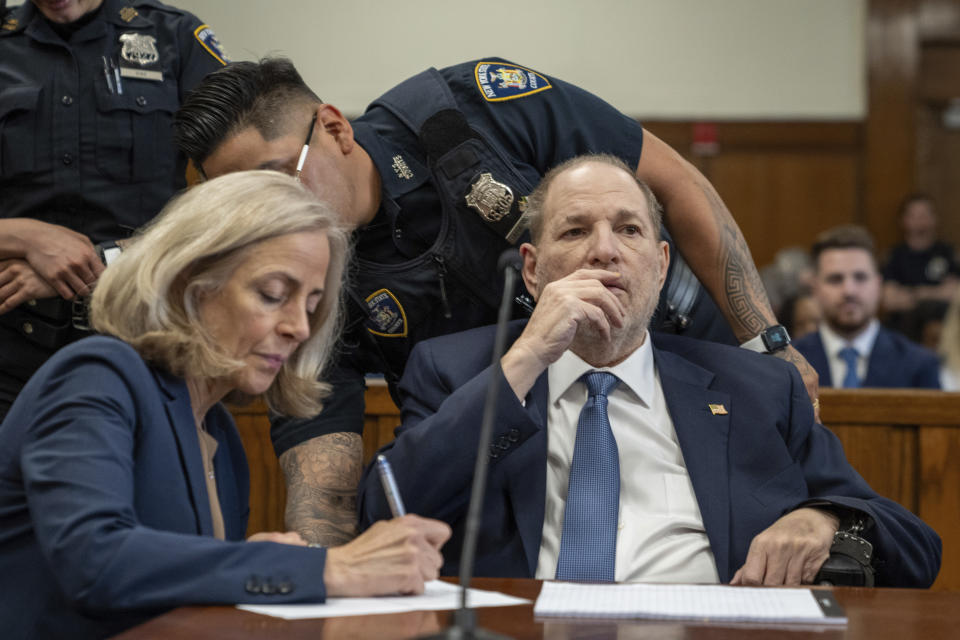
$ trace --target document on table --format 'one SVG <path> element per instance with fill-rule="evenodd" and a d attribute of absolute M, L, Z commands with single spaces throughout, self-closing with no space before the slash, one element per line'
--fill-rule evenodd
<path fill-rule="evenodd" d="M 545 582 L 533 610 L 536 617 L 562 617 L 678 619 L 698 621 L 751 622 L 785 624 L 847 624 L 847 618 L 830 591 L 799 588 L 756 588 L 715 585 L 611 584 L 582 584 L 559 582 Z"/>
<path fill-rule="evenodd" d="M 435 580 L 426 584 L 424 594 L 411 596 L 332 598 L 321 604 L 269 605 L 237 605 L 238 609 L 260 614 L 290 619 L 318 618 L 393 613 L 427 610 L 453 610 L 459 608 L 461 599 L 460 586 Z M 518 598 L 497 592 L 468 589 L 468 607 L 495 607 L 528 604 L 529 600 Z"/>

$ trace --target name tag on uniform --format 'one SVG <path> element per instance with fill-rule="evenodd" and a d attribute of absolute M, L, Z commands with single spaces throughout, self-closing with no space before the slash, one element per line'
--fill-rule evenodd
<path fill-rule="evenodd" d="M 161 82 L 163 81 L 163 75 L 161 71 L 138 69 L 120 65 L 120 74 L 122 77 Z"/>

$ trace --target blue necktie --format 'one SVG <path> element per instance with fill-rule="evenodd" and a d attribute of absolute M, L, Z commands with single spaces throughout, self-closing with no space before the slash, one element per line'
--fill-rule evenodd
<path fill-rule="evenodd" d="M 858 364 L 858 353 L 856 349 L 852 347 L 845 347 L 839 351 L 839 356 L 845 361 L 847 368 L 846 373 L 844 377 L 842 386 L 845 388 L 860 388 L 860 380 L 857 372 Z"/>
<path fill-rule="evenodd" d="M 556 578 L 562 580 L 613 582 L 615 577 L 615 558 L 619 503 L 619 468 L 618 449 L 607 415 L 607 395 L 620 381 L 615 375 L 605 372 L 589 372 L 582 377 L 588 387 L 589 397 L 581 412 L 578 424 L 573 459 L 571 465 Z"/>

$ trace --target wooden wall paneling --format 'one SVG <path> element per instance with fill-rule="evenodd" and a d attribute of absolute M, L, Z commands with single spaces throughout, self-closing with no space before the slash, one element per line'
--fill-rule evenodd
<path fill-rule="evenodd" d="M 930 43 L 925 42 L 921 50 L 920 89 L 915 114 L 917 135 L 916 168 L 918 176 L 917 187 L 933 196 L 938 206 L 940 223 L 940 234 L 943 239 L 956 245 L 960 244 L 960 182 L 957 178 L 957 168 L 960 164 L 960 129 L 947 127 L 943 121 L 943 113 L 952 100 L 960 100 L 960 43 L 959 39 L 952 41 L 939 40 Z M 937 32 L 940 37 L 944 36 L 943 32 Z"/>
<path fill-rule="evenodd" d="M 942 104 L 926 102 L 917 106 L 917 153 L 918 189 L 928 193 L 936 200 L 939 216 L 939 229 L 941 238 L 960 248 L 960 180 L 958 180 L 958 167 L 960 167 L 960 130 L 945 128 L 942 122 Z"/>
<path fill-rule="evenodd" d="M 915 159 L 916 137 L 914 117 L 916 103 L 919 50 L 918 3 L 912 0 L 869 0 L 867 23 L 868 116 L 865 129 L 863 193 L 864 197 L 863 222 L 874 234 L 878 247 L 884 251 L 899 241 L 900 233 L 894 214 L 902 197 L 916 188 Z"/>
<path fill-rule="evenodd" d="M 781 151 L 757 152 L 724 152 L 709 160 L 710 179 L 733 214 L 743 233 L 758 267 L 768 264 L 780 249 L 792 246 L 809 247 L 818 233 L 834 225 L 855 221 L 858 201 L 857 186 L 859 180 L 858 157 L 845 151 Z"/>
<path fill-rule="evenodd" d="M 920 63 L 918 71 L 918 96 L 922 101 L 945 103 L 954 98 L 960 97 L 960 76 L 957 72 L 960 67 L 960 43 L 938 42 L 934 43 L 923 43 L 920 50 Z"/>
<path fill-rule="evenodd" d="M 386 385 L 368 385 L 366 393 L 365 426 L 363 437 L 364 445 L 364 464 L 369 464 L 377 450 L 394 438 L 394 430 L 400 423 L 399 411 L 394 403 Z"/>
<path fill-rule="evenodd" d="M 899 503 L 913 512 L 919 514 L 917 453 L 918 431 L 916 427 L 881 424 L 867 426 L 861 425 L 844 425 L 831 423 L 829 427 L 837 436 L 843 445 L 848 461 L 877 493 Z"/>
<path fill-rule="evenodd" d="M 923 429 L 920 435 L 920 458 L 921 462 L 920 476 L 919 507 L 917 514 L 939 533 L 943 542 L 943 552 L 940 574 L 934 586 L 939 589 L 960 590 L 960 501 L 960 444 L 959 429 L 955 425 L 940 428 L 930 427 Z M 960 414 L 954 420 L 960 419 Z"/>
<path fill-rule="evenodd" d="M 960 590 L 960 464 L 960 393 L 905 389 L 863 389 L 851 390 L 824 388 L 821 392 L 822 422 L 834 429 L 843 442 L 850 462 L 878 492 L 894 499 L 913 511 L 938 532 L 943 544 L 941 571 L 932 588 L 943 590 Z M 886 448 L 899 446 L 903 448 L 897 452 Z M 902 497 L 894 497 L 898 490 Z"/>
<path fill-rule="evenodd" d="M 960 41 L 960 0 L 920 0 L 917 13 L 918 27 L 923 41 L 939 40 L 944 41 Z"/>
<path fill-rule="evenodd" d="M 269 423 L 265 404 L 259 401 L 246 406 L 229 406 L 237 426 L 247 458 L 250 471 L 250 517 L 248 523 L 247 535 L 262 531 L 285 531 L 284 514 L 286 499 L 285 481 L 272 445 L 269 434 Z"/>
<path fill-rule="evenodd" d="M 644 122 L 645 126 L 696 165 L 716 187 L 742 230 L 758 267 L 769 263 L 778 250 L 790 246 L 808 246 L 819 231 L 839 223 L 857 220 L 860 207 L 862 125 L 852 122 L 716 122 L 718 146 L 715 154 L 700 157 L 691 150 L 693 122 Z"/>

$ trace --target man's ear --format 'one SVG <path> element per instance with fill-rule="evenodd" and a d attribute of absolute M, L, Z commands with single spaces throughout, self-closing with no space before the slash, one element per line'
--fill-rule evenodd
<path fill-rule="evenodd" d="M 325 132 L 332 136 L 340 148 L 341 152 L 345 155 L 349 154 L 355 146 L 352 127 L 350 123 L 334 105 L 322 103 L 316 106 L 317 122 L 322 125 Z"/>
<path fill-rule="evenodd" d="M 519 252 L 523 260 L 522 275 L 527 290 L 536 302 L 538 296 L 537 279 L 536 275 L 537 253 L 536 247 L 529 243 L 523 243 L 519 248 Z"/>
<path fill-rule="evenodd" d="M 658 257 L 660 264 L 660 274 L 658 292 L 659 293 L 663 286 L 669 269 L 670 257 L 669 244 L 664 241 L 660 241 L 660 251 Z"/>

